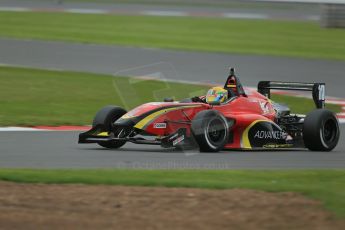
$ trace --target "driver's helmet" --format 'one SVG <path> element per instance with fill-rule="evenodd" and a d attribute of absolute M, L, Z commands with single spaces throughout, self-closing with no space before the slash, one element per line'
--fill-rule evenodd
<path fill-rule="evenodd" d="M 228 91 L 221 87 L 214 87 L 209 90 L 208 91 L 206 97 L 206 101 L 207 103 L 218 102 L 222 103 L 223 102 L 227 100 L 228 96 Z"/>

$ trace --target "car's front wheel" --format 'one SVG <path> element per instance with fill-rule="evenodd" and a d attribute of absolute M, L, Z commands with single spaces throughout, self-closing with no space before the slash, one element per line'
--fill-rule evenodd
<path fill-rule="evenodd" d="M 306 117 L 304 121 L 303 130 L 303 138 L 305 146 L 310 150 L 315 151 L 330 151 L 335 148 L 338 142 L 340 134 L 339 126 L 338 121 L 334 113 L 328 110 L 324 109 L 318 109 L 309 113 Z"/>
<path fill-rule="evenodd" d="M 98 125 L 102 125 L 105 129 L 106 132 L 112 132 L 113 130 L 113 126 L 114 122 L 127 113 L 126 110 L 122 109 L 121 107 L 113 106 L 107 106 L 98 111 L 93 121 L 92 127 L 96 127 Z M 124 145 L 127 141 L 111 140 L 113 141 L 102 142 L 98 142 L 99 145 L 106 148 L 119 148 Z"/>
<path fill-rule="evenodd" d="M 192 122 L 191 130 L 194 137 L 198 145 L 201 152 L 217 152 L 223 149 L 228 140 L 229 134 L 229 126 L 227 121 L 225 117 L 216 110 L 206 110 L 198 113 L 194 118 Z"/>

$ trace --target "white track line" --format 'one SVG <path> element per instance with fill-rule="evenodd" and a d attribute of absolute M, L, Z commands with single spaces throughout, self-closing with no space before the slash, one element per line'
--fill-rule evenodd
<path fill-rule="evenodd" d="M 269 16 L 264 14 L 245 13 L 224 13 L 223 12 L 222 17 L 226 18 L 230 18 L 245 19 L 269 19 Z"/>
<path fill-rule="evenodd" d="M 0 11 L 4 11 L 17 12 L 23 12 L 34 11 L 34 10 L 30 8 L 18 7 L 0 7 Z"/>
<path fill-rule="evenodd" d="M 105 10 L 95 9 L 66 9 L 62 11 L 65 12 L 70 13 L 85 14 L 108 14 L 109 12 Z"/>
<path fill-rule="evenodd" d="M 180 17 L 184 17 L 189 16 L 189 14 L 181 11 L 142 11 L 141 14 L 151 16 L 169 16 Z"/>
<path fill-rule="evenodd" d="M 29 132 L 34 131 L 50 131 L 48 130 L 40 129 L 25 127 L 0 127 L 0 132 L 9 131 L 31 131 Z"/>

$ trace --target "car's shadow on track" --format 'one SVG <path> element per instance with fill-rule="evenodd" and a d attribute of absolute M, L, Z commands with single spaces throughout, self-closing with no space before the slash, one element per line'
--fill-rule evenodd
<path fill-rule="evenodd" d="M 109 149 L 101 147 L 92 147 L 90 148 L 82 148 L 83 150 L 88 151 L 95 151 L 119 153 L 127 153 L 125 152 L 134 153 L 132 152 L 138 153 L 142 152 L 143 153 L 151 153 L 170 154 L 174 154 L 178 153 L 190 155 L 203 154 L 211 155 L 238 154 L 255 153 L 259 154 L 263 153 L 286 152 L 309 152 L 308 150 L 304 149 L 277 149 L 255 150 L 242 150 L 238 149 L 228 150 L 223 150 L 219 152 L 199 152 L 198 149 L 186 149 L 186 150 L 174 148 L 129 148 L 124 147 L 117 149 Z"/>
<path fill-rule="evenodd" d="M 105 152 L 103 151 L 112 152 L 133 152 L 140 153 L 138 152 L 149 153 L 187 153 L 185 152 L 194 153 L 199 153 L 199 151 L 197 149 L 193 150 L 184 150 L 172 148 L 164 149 L 166 148 L 156 149 L 150 148 L 144 149 L 146 148 L 141 149 L 137 148 L 124 148 L 114 149 L 110 149 L 99 147 L 93 147 L 91 148 L 82 148 L 83 150 L 90 151 L 100 151 Z"/>

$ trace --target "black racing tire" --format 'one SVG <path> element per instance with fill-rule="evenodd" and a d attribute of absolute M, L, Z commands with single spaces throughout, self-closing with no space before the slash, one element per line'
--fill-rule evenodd
<path fill-rule="evenodd" d="M 215 110 L 205 110 L 200 112 L 196 115 L 192 121 L 191 130 L 193 136 L 199 147 L 200 152 L 217 152 L 223 149 L 228 140 L 229 136 L 229 127 L 228 123 L 226 119 L 222 114 Z"/>
<path fill-rule="evenodd" d="M 312 151 L 330 151 L 335 148 L 339 140 L 340 133 L 338 121 L 334 113 L 328 110 L 324 109 L 318 109 L 308 113 L 304 121 L 303 130 L 303 138 L 305 147 Z"/>
<path fill-rule="evenodd" d="M 92 124 L 92 128 L 98 125 L 102 125 L 104 126 L 106 130 L 105 131 L 109 132 L 113 131 L 113 123 L 117 120 L 122 116 L 128 112 L 120 107 L 114 106 L 106 106 L 97 112 Z M 112 141 L 106 142 L 102 142 L 96 143 L 99 145 L 106 148 L 119 148 L 123 146 L 126 142 L 127 141 L 120 141 L 114 140 Z"/>

